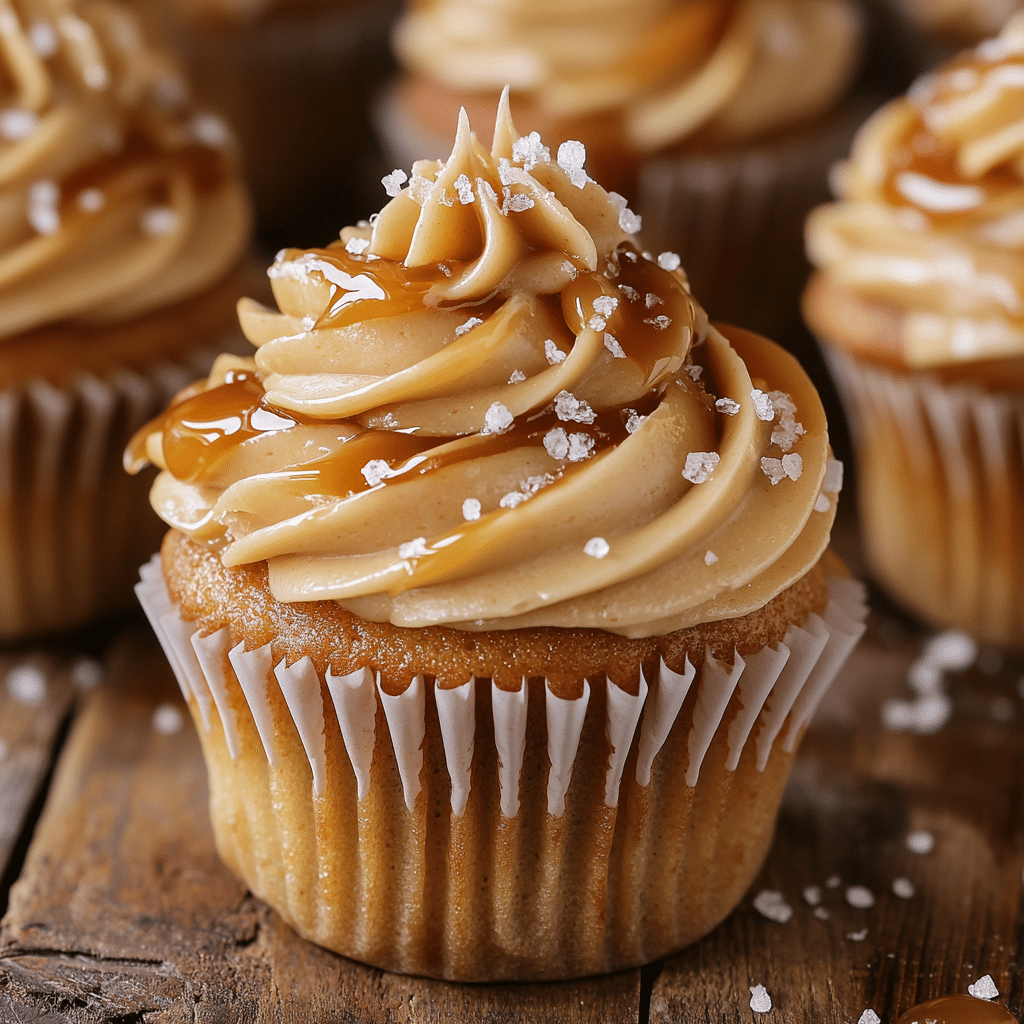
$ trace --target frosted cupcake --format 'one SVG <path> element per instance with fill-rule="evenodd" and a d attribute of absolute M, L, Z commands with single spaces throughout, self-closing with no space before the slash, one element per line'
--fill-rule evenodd
<path fill-rule="evenodd" d="M 390 175 L 385 209 L 323 250 L 284 250 L 269 270 L 280 312 L 243 302 L 239 315 L 256 359 L 225 358 L 132 443 L 131 463 L 161 466 L 152 502 L 173 529 L 138 590 L 193 709 L 210 771 L 212 820 L 223 859 L 304 936 L 346 955 L 388 969 L 462 980 L 535 979 L 584 975 L 646 963 L 701 937 L 734 907 L 762 863 L 795 747 L 816 704 L 863 628 L 862 592 L 826 551 L 840 482 L 817 395 L 793 357 L 755 334 L 709 326 L 671 252 L 650 261 L 627 230 L 631 214 L 571 160 L 555 161 L 537 135 L 519 137 L 503 104 L 490 152 L 474 138 L 464 115 L 449 159 L 416 162 L 409 183 Z"/>
<path fill-rule="evenodd" d="M 510 83 L 517 124 L 549 138 L 581 140 L 594 178 L 630 199 L 644 221 L 642 237 L 649 249 L 680 252 L 696 293 L 712 316 L 773 333 L 798 317 L 798 297 L 806 272 L 802 249 L 802 223 L 811 206 L 826 199 L 826 171 L 845 151 L 866 110 L 854 117 L 842 107 L 860 60 L 862 18 L 853 0 L 664 0 L 542 3 L 519 0 L 428 0 L 412 4 L 394 32 L 394 48 L 405 73 L 386 99 L 377 122 L 396 164 L 408 169 L 413 156 L 447 153 L 458 108 L 490 110 L 501 87 Z"/>
<path fill-rule="evenodd" d="M 123 5 L 113 3 L 77 4 L 17 2 L 0 22 L 5 83 L 0 120 L 0 474 L 4 481 L 0 515 L 0 642 L 72 625 L 131 602 L 134 564 L 157 548 L 160 533 L 141 481 L 127 481 L 119 468 L 126 439 L 195 374 L 235 334 L 231 313 L 239 291 L 252 285 L 236 271 L 249 232 L 250 210 L 221 123 L 184 105 L 185 84 L 162 56 L 148 47 Z"/>
<path fill-rule="evenodd" d="M 807 228 L 809 254 L 820 269 L 805 295 L 806 320 L 821 339 L 848 407 L 857 449 L 859 490 L 865 546 L 875 576 L 901 601 L 932 624 L 964 627 L 982 640 L 1018 647 L 1024 645 L 1024 551 L 1019 540 L 1024 526 L 1024 475 L 1020 440 L 1024 423 L 1024 40 L 1024 16 L 1019 15 L 997 36 L 918 82 L 907 98 L 890 102 L 864 126 L 838 179 L 841 201 L 814 211 Z"/>
<path fill-rule="evenodd" d="M 387 38 L 398 0 L 172 0 L 156 6 L 148 0 L 135 0 L 150 18 L 157 19 L 182 55 L 200 98 L 223 115 L 238 134 L 257 211 L 259 237 L 272 252 L 284 241 L 317 244 L 336 233 L 337 225 L 362 216 L 376 198 L 380 176 L 388 169 L 378 151 L 368 114 L 370 97 L 392 71 Z"/>

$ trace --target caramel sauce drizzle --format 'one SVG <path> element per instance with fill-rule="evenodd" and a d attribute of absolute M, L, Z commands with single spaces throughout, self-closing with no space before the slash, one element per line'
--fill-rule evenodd
<path fill-rule="evenodd" d="M 986 1000 L 964 995 L 953 995 L 926 1001 L 907 1011 L 898 1018 L 897 1024 L 1018 1024 L 1017 1019 L 1001 1006 Z"/>

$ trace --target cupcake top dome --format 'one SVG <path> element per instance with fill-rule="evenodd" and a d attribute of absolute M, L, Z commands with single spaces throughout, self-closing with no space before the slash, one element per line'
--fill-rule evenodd
<path fill-rule="evenodd" d="M 133 442 L 127 462 L 134 469 L 151 460 L 163 469 L 152 492 L 153 505 L 169 525 L 218 546 L 227 566 L 267 560 L 273 596 L 282 601 L 333 599 L 363 618 L 411 627 L 445 623 L 467 629 L 576 625 L 641 637 L 748 613 L 804 575 L 827 545 L 838 483 L 819 397 L 792 357 L 757 336 L 710 327 L 672 253 L 643 254 L 632 235 L 640 223 L 623 201 L 588 178 L 581 144 L 566 142 L 553 155 L 536 134 L 517 136 L 504 94 L 490 152 L 476 140 L 464 115 L 448 161 L 424 161 L 384 179 L 392 200 L 371 221 L 343 230 L 339 241 L 323 249 L 281 251 L 269 272 L 280 313 L 243 299 L 238 309 L 244 333 L 258 349 L 252 361 L 223 356 L 208 378 L 189 389 Z"/>
<path fill-rule="evenodd" d="M 907 96 L 889 102 L 864 125 L 855 141 L 851 156 L 835 176 L 840 201 L 815 210 L 807 226 L 808 250 L 812 260 L 839 288 L 892 306 L 899 318 L 896 332 L 901 360 L 914 368 L 1024 356 L 1024 12 L 1012 18 L 998 37 L 983 43 L 919 80 Z"/>
<path fill-rule="evenodd" d="M 236 262 L 248 239 L 250 220 L 248 200 L 233 159 L 229 132 L 218 119 L 190 108 L 184 82 L 165 57 L 148 45 L 124 5 L 106 0 L 84 3 L 67 0 L 13 1 L 0 16 L 0 62 L 4 70 L 0 114 L 0 338 L 68 319 L 95 322 L 119 321 L 188 297 L 217 280 Z"/>
<path fill-rule="evenodd" d="M 830 107 L 845 89 L 856 66 L 862 29 L 856 7 L 848 0 L 602 0 L 418 0 L 397 24 L 394 36 L 396 53 L 406 68 L 455 90 L 496 92 L 509 82 L 515 93 L 528 96 L 550 115 L 569 118 L 613 111 L 621 115 L 624 141 L 641 152 L 662 149 L 701 133 L 720 142 L 748 139 L 805 121 Z"/>

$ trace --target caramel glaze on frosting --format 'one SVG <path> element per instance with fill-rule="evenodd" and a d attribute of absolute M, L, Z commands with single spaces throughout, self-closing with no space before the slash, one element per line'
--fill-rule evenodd
<path fill-rule="evenodd" d="M 724 142 L 749 139 L 808 120 L 830 107 L 846 87 L 858 59 L 861 22 L 850 0 L 511 0 L 418 0 L 396 27 L 393 44 L 406 69 L 455 91 L 494 93 L 510 82 L 515 95 L 530 98 L 548 117 L 574 118 L 615 112 L 622 117 L 623 141 L 642 153 L 663 149 L 701 134 Z"/>
<path fill-rule="evenodd" d="M 920 368 L 1020 358 L 1024 353 L 1024 17 L 1022 13 L 1008 23 L 1001 35 L 964 54 L 919 81 L 907 96 L 884 105 L 860 130 L 849 159 L 836 178 L 841 201 L 817 209 L 808 221 L 807 238 L 810 257 L 834 289 L 883 306 L 893 321 L 893 331 L 879 330 L 878 352 L 884 352 L 887 337 L 905 365 Z M 809 316 L 827 337 L 835 334 L 813 310 Z"/>
<path fill-rule="evenodd" d="M 284 602 L 333 599 L 364 619 L 411 627 L 447 624 L 470 630 L 554 626 L 594 627 L 636 638 L 747 614 L 808 573 L 827 545 L 837 489 L 820 399 L 796 362 L 781 349 L 747 332 L 709 327 L 671 253 L 654 260 L 640 253 L 631 234 L 637 221 L 621 199 L 587 178 L 577 144 L 565 143 L 554 160 L 536 135 L 517 137 L 504 94 L 490 154 L 475 140 L 464 115 L 449 160 L 417 162 L 407 188 L 385 179 L 394 197 L 372 222 L 342 231 L 342 240 L 324 249 L 282 251 L 270 271 L 279 313 L 244 299 L 238 307 L 243 330 L 258 349 L 254 360 L 222 357 L 207 379 L 181 394 L 166 414 L 138 434 L 125 460 L 130 469 L 154 461 L 162 470 L 151 496 L 164 521 L 193 538 L 216 544 L 228 567 L 266 560 L 273 596 Z"/>
<path fill-rule="evenodd" d="M 14 0 L 0 11 L 0 62 L 3 68 L 0 104 L 0 341 L 41 326 L 71 320 L 90 324 L 121 321 L 194 295 L 221 277 L 238 259 L 248 237 L 250 216 L 247 198 L 229 151 L 231 142 L 222 122 L 209 115 L 196 115 L 186 104 L 185 87 L 172 66 L 143 40 L 135 21 L 121 4 L 99 0 Z"/>

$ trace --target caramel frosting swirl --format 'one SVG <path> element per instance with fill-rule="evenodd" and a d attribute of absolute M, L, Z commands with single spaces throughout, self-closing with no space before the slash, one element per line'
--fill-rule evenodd
<path fill-rule="evenodd" d="M 477 142 L 463 113 L 449 160 L 417 162 L 405 188 L 402 171 L 384 179 L 393 198 L 373 221 L 348 229 L 328 248 L 280 253 L 270 272 L 279 313 L 243 299 L 238 314 L 256 358 L 223 357 L 210 374 L 136 437 L 126 459 L 130 469 L 152 461 L 163 469 L 152 491 L 153 506 L 170 526 L 220 546 L 225 565 L 267 560 L 272 592 L 281 601 L 334 599 L 362 617 L 409 627 L 445 623 L 472 630 L 539 625 L 595 627 L 631 636 L 650 635 L 751 612 L 808 571 L 827 544 L 838 488 L 819 397 L 792 357 L 758 336 L 710 327 L 672 253 L 653 259 L 635 246 L 636 219 L 622 199 L 587 178 L 580 143 L 563 143 L 555 160 L 536 134 L 520 139 L 511 123 L 504 94 L 490 153 Z"/>
<path fill-rule="evenodd" d="M 702 132 L 721 141 L 744 140 L 808 120 L 831 106 L 846 87 L 857 61 L 861 31 L 856 7 L 845 0 L 563 0 L 419 0 L 395 28 L 394 43 L 399 59 L 413 72 L 457 90 L 497 92 L 505 83 L 538 103 L 547 113 L 567 118 L 607 111 L 621 111 L 626 139 L 641 152 L 665 148 Z"/>
<path fill-rule="evenodd" d="M 864 125 L 836 179 L 841 201 L 818 209 L 810 218 L 807 232 L 809 255 L 829 279 L 850 292 L 891 305 L 899 311 L 899 341 L 906 364 L 918 367 L 1024 355 L 1024 17 L 1022 13 L 1008 23 L 1001 35 L 956 58 L 916 84 L 908 96 L 888 103 Z"/>
<path fill-rule="evenodd" d="M 145 42 L 134 19 L 121 4 L 102 0 L 1 0 L 0 5 L 0 62 L 4 70 L 0 101 L 0 340 L 42 325 L 71 319 L 104 322 L 122 320 L 195 294 L 222 276 L 237 260 L 247 242 L 250 220 L 248 201 L 231 156 L 228 130 L 212 115 L 197 114 L 186 105 L 186 87 L 172 65 Z"/>

